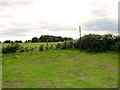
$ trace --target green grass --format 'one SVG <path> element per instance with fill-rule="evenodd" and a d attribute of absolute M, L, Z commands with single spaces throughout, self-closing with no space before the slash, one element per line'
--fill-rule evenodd
<path fill-rule="evenodd" d="M 3 54 L 3 62 L 2 60 L 3 66 L 2 65 L 3 71 L 3 77 L 2 75 L 3 81 L 3 88 L 114 88 L 118 87 L 118 55 L 116 52 L 96 53 L 84 52 L 86 51 L 81 52 L 78 50 L 69 49 L 71 50 L 53 50 L 39 51 L 27 52 L 19 53 Z"/>

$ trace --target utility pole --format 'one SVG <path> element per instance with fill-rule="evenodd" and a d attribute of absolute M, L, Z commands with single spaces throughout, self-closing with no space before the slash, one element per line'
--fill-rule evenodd
<path fill-rule="evenodd" d="M 81 26 L 79 26 L 79 30 L 80 36 L 80 51 L 82 51 L 82 47 L 81 36 Z"/>

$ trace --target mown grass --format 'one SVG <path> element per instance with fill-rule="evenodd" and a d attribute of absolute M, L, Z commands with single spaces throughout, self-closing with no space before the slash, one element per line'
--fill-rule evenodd
<path fill-rule="evenodd" d="M 39 51 L 27 52 L 19 53 L 3 54 L 3 62 L 2 60 L 3 66 L 2 65 L 3 71 L 3 77 L 2 75 L 3 81 L 3 88 L 114 88 L 118 87 L 118 53 L 114 52 L 98 53 L 93 53 L 82 51 L 80 54 L 80 50 L 71 49 L 69 50 L 53 50 Z"/>

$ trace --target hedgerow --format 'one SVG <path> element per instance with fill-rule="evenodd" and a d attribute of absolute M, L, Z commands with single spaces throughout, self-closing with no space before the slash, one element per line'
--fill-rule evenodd
<path fill-rule="evenodd" d="M 92 34 L 87 34 L 89 35 L 84 35 L 81 40 L 82 44 L 82 50 L 85 50 L 89 52 L 102 52 L 110 50 L 111 51 L 120 51 L 120 36 L 114 36 L 111 34 L 102 35 Z M 77 40 L 72 40 L 66 41 L 59 43 L 56 45 L 51 45 L 48 47 L 48 51 L 50 49 L 56 50 L 57 49 L 69 49 L 73 48 L 80 49 L 80 41 L 79 39 Z M 5 53 L 18 52 L 16 51 L 21 52 L 26 52 L 30 51 L 37 50 L 35 46 L 35 48 L 31 47 L 23 47 L 17 43 L 10 43 L 10 44 L 6 46 L 8 47 L 3 47 L 2 49 L 2 53 Z M 43 50 L 47 49 L 47 47 L 43 45 L 41 45 L 40 44 L 39 51 L 43 51 Z"/>

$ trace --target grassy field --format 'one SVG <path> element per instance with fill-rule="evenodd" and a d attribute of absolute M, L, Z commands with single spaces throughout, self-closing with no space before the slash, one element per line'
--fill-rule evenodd
<path fill-rule="evenodd" d="M 93 53 L 82 51 L 80 54 L 80 50 L 71 49 L 69 50 L 51 50 L 41 51 L 25 52 L 19 53 L 3 54 L 3 62 L 2 60 L 3 66 L 2 65 L 3 71 L 2 76 L 3 78 L 3 88 L 114 88 L 118 87 L 118 53 L 114 52 L 98 53 Z"/>

